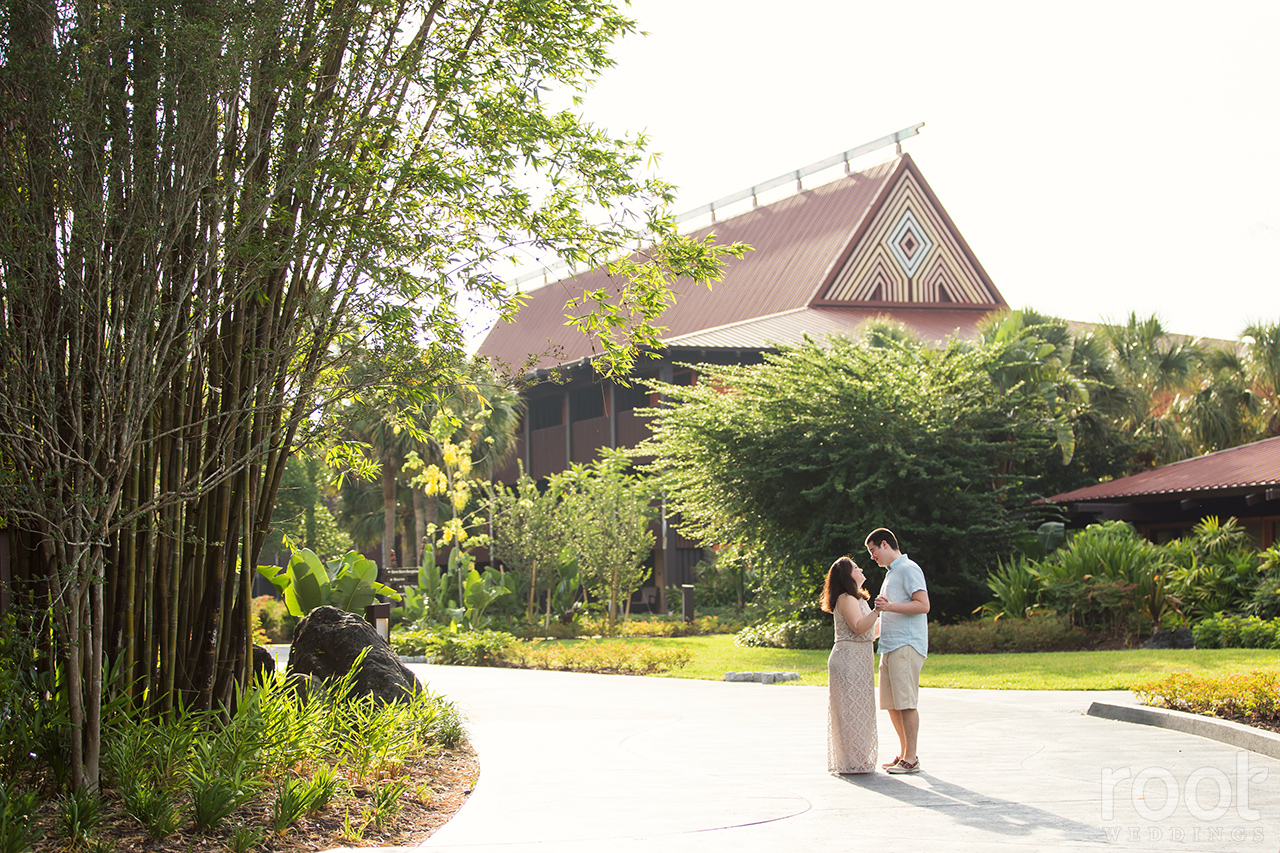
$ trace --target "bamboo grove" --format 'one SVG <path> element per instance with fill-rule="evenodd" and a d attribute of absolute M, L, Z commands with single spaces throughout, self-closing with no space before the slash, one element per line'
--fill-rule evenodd
<path fill-rule="evenodd" d="M 632 177 L 642 158 L 642 140 L 610 137 L 573 113 L 551 111 L 536 94 L 550 82 L 580 91 L 607 62 L 607 44 L 633 26 L 607 2 L 547 3 L 230 0 L 226 2 L 6 0 L 0 8 L 0 515 L 13 541 L 13 607 L 42 652 L 41 666 L 58 669 L 72 719 L 68 750 L 75 788 L 97 785 L 103 702 L 118 698 L 139 713 L 162 713 L 179 702 L 204 709 L 224 706 L 247 671 L 250 575 L 263 544 L 285 461 L 292 450 L 327 425 L 328 403 L 355 393 L 342 369 L 355 349 L 392 361 L 400 351 L 461 351 L 461 293 L 509 312 L 493 260 L 511 247 L 594 265 L 646 233 L 671 238 L 665 184 Z M 715 274 L 715 249 L 695 245 L 695 278 Z M 636 276 L 661 292 L 666 276 Z"/>

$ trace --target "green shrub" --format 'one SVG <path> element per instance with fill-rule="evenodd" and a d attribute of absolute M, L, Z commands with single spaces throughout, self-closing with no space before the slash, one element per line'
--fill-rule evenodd
<path fill-rule="evenodd" d="M 1158 627 L 1177 612 L 1179 600 L 1166 594 L 1164 578 L 1169 572 L 1168 560 L 1162 549 L 1138 535 L 1132 526 L 1124 522 L 1111 521 L 1092 525 L 1073 535 L 1066 544 L 1034 567 L 1044 586 L 1039 601 L 1086 630 L 1110 632 L 1119 631 L 1136 632 L 1142 628 L 1144 619 L 1153 627 Z"/>
<path fill-rule="evenodd" d="M 701 561 L 694 566 L 693 571 L 695 579 L 695 602 L 697 607 L 714 607 L 737 606 L 741 594 L 744 604 L 754 599 L 754 590 L 758 583 L 756 575 L 745 560 L 731 556 L 729 552 L 716 556 L 710 561 Z M 680 602 L 681 590 L 674 586 L 668 588 L 667 601 L 674 607 Z"/>
<path fill-rule="evenodd" d="M 271 823 L 276 835 L 283 834 L 291 825 L 301 819 L 311 808 L 312 789 L 305 779 L 290 777 L 283 780 L 278 786 L 271 810 Z"/>
<path fill-rule="evenodd" d="M 1190 535 L 1162 547 L 1167 559 L 1173 568 L 1169 573 L 1170 592 L 1184 602 L 1183 610 L 1193 619 L 1224 611 L 1241 611 L 1250 607 L 1261 579 L 1265 553 L 1258 552 L 1244 527 L 1234 517 L 1222 522 L 1212 516 L 1204 519 L 1193 528 Z"/>
<path fill-rule="evenodd" d="M 40 837 L 40 833 L 34 824 L 32 817 L 38 802 L 37 795 L 32 792 L 20 792 L 14 789 L 12 781 L 0 780 L 0 853 L 21 853 L 31 848 Z"/>
<path fill-rule="evenodd" d="M 929 625 L 929 652 L 947 654 L 1062 651 L 1086 649 L 1094 644 L 1095 636 L 1074 625 L 1066 618 L 1050 613 L 1035 613 L 1024 619 L 990 618 L 948 625 Z"/>
<path fill-rule="evenodd" d="M 101 822 L 103 816 L 102 803 L 96 793 L 84 791 L 72 791 L 60 799 L 60 810 L 59 821 L 63 835 L 68 841 L 70 847 L 88 846 L 93 832 Z"/>
<path fill-rule="evenodd" d="M 1018 555 L 1006 565 L 1003 561 L 998 561 L 998 568 L 989 574 L 986 583 L 996 599 L 982 608 L 989 614 L 1018 619 L 1025 618 L 1038 603 L 1044 584 L 1036 568 L 1036 563 L 1022 555 Z"/>
<path fill-rule="evenodd" d="M 469 666 L 482 666 L 491 665 L 501 660 L 503 650 L 515 641 L 511 635 L 499 631 L 485 630 L 442 635 L 442 639 L 431 653 L 432 662 L 441 664 Z"/>
<path fill-rule="evenodd" d="M 651 637 L 670 637 L 730 633 L 743 627 L 744 623 L 726 615 L 705 615 L 697 617 L 691 622 L 686 622 L 678 615 L 640 619 L 634 618 L 618 622 L 610 627 L 605 619 L 589 615 L 580 620 L 580 634 L 586 636 Z"/>
<path fill-rule="evenodd" d="M 834 622 L 829 618 L 825 620 L 815 620 L 793 619 L 782 622 L 763 623 L 745 628 L 735 635 L 734 644 L 745 647 L 766 647 L 788 649 L 817 649 L 830 648 L 834 642 Z"/>
<path fill-rule="evenodd" d="M 1274 544 L 1259 555 L 1260 563 L 1258 570 L 1258 584 L 1251 599 L 1248 609 L 1252 614 L 1265 619 L 1280 617 L 1280 543 Z"/>
<path fill-rule="evenodd" d="M 1249 606 L 1251 613 L 1262 618 L 1273 618 L 1280 617 L 1280 573 L 1263 577 L 1254 593 Z"/>
<path fill-rule="evenodd" d="M 1221 618 L 1211 617 L 1192 625 L 1192 631 L 1195 647 L 1203 649 L 1223 648 L 1223 624 Z"/>
<path fill-rule="evenodd" d="M 430 628 L 413 631 L 392 633 L 391 644 L 397 654 L 408 656 L 424 656 L 432 663 L 447 665 L 485 666 L 498 663 L 505 648 L 515 642 L 515 638 L 506 632 L 491 630 L 453 632 L 444 628 Z"/>
<path fill-rule="evenodd" d="M 41 825 L 60 829 L 59 847 L 105 849 L 108 842 L 97 834 L 105 824 L 115 831 L 135 819 L 154 841 L 171 837 L 184 826 L 214 836 L 231 832 L 230 849 L 253 847 L 263 827 L 286 828 L 302 814 L 322 808 L 336 797 L 353 797 L 345 783 L 356 766 L 369 774 L 396 775 L 410 762 L 466 742 L 461 716 L 453 704 L 424 690 L 405 702 L 381 704 L 369 697 L 344 701 L 355 674 L 318 686 L 301 700 L 283 674 L 276 674 L 237 694 L 234 714 L 182 705 L 151 719 L 124 707 L 107 705 L 102 728 L 102 799 L 74 793 L 43 805 L 35 794 L 21 793 L 14 788 L 17 779 L 42 781 L 47 800 L 55 789 L 45 767 L 0 765 L 0 853 L 20 853 L 30 848 Z M 0 714 L 0 724 L 14 722 L 27 713 L 19 704 Z M 227 828 L 228 816 L 240 812 L 239 827 Z M 189 848 L 189 838 L 172 841 L 168 846 Z M 0 687 L 4 687 L 6 668 L 0 664 Z M 219 843 L 210 837 L 195 846 Z M 31 820 L 39 808 L 41 821 Z"/>
<path fill-rule="evenodd" d="M 0 778 L 14 779 L 42 764 L 50 767 L 59 785 L 66 781 L 70 766 L 67 736 L 71 722 L 65 688 L 60 687 L 60 664 L 41 672 L 32 631 L 22 627 L 13 612 L 0 615 Z"/>
<path fill-rule="evenodd" d="M 1201 620 L 1192 627 L 1196 648 L 1251 648 L 1280 649 L 1280 618 L 1265 620 L 1255 616 L 1238 616 L 1219 614 Z"/>

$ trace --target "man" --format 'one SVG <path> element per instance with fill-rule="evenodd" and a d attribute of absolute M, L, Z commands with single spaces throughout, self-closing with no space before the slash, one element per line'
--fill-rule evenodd
<path fill-rule="evenodd" d="M 899 756 L 883 767 L 891 774 L 907 774 L 920 772 L 920 761 L 916 752 L 919 726 L 918 705 L 919 677 L 923 663 L 928 653 L 928 631 L 927 616 L 930 606 L 924 575 L 920 567 L 900 550 L 895 535 L 886 528 L 878 528 L 867 536 L 865 544 L 872 559 L 887 571 L 874 607 L 882 613 L 879 643 L 880 659 L 879 676 L 880 708 L 887 710 L 900 742 Z"/>

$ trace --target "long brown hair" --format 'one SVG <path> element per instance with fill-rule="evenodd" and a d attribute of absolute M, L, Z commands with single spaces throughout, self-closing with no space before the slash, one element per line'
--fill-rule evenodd
<path fill-rule="evenodd" d="M 835 561 L 829 569 L 821 596 L 820 603 L 822 609 L 827 612 L 834 612 L 836 601 L 841 594 L 848 594 L 864 600 L 869 600 L 870 596 L 868 591 L 857 584 L 851 574 L 856 565 L 850 556 L 842 556 Z"/>

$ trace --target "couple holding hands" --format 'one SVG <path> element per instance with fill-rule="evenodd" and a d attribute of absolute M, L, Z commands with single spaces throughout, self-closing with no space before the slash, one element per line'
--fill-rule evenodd
<path fill-rule="evenodd" d="M 829 569 L 820 601 L 823 609 L 834 614 L 835 640 L 829 659 L 828 770 L 834 774 L 875 773 L 877 758 L 877 737 L 873 641 L 880 639 L 879 708 L 887 710 L 900 743 L 898 755 L 890 762 L 880 765 L 890 774 L 908 774 L 920 772 L 920 761 L 916 752 L 919 723 L 918 708 L 919 675 L 928 650 L 927 614 L 930 607 L 924 576 L 919 566 L 900 550 L 895 535 L 886 528 L 876 528 L 864 542 L 871 558 L 887 571 L 879 594 L 871 604 L 862 569 L 849 557 L 840 557 Z"/>

